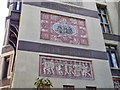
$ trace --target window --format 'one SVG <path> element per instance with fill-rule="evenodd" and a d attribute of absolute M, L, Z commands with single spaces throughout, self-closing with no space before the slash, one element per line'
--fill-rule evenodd
<path fill-rule="evenodd" d="M 63 90 L 74 90 L 74 86 L 72 85 L 63 85 Z"/>
<path fill-rule="evenodd" d="M 4 58 L 3 66 L 2 73 L 2 79 L 7 78 L 8 70 L 9 63 L 10 57 L 11 56 L 8 56 Z"/>
<path fill-rule="evenodd" d="M 86 90 L 97 90 L 96 87 L 90 86 L 86 86 Z"/>
<path fill-rule="evenodd" d="M 12 74 L 12 70 L 13 62 L 14 54 L 10 54 L 12 55 L 5 56 L 4 59 L 2 69 L 2 79 L 10 79 Z"/>
<path fill-rule="evenodd" d="M 20 11 L 21 9 L 21 1 L 15 1 L 9 5 L 9 15 L 11 15 L 11 11 L 13 10 L 14 11 Z"/>
<path fill-rule="evenodd" d="M 111 29 L 110 24 L 108 17 L 106 6 L 98 5 L 97 6 L 98 14 L 99 18 L 102 31 L 102 32 L 107 33 L 111 33 Z"/>
<path fill-rule="evenodd" d="M 21 6 L 21 2 L 19 1 L 14 1 L 13 7 L 13 11 L 14 10 L 20 11 Z"/>
<path fill-rule="evenodd" d="M 16 10 L 20 10 L 20 1 L 17 1 L 17 3 Z"/>
<path fill-rule="evenodd" d="M 118 59 L 117 48 L 116 46 L 108 45 L 106 45 L 107 55 L 109 62 L 110 67 L 118 68 L 119 67 L 118 63 Z"/>

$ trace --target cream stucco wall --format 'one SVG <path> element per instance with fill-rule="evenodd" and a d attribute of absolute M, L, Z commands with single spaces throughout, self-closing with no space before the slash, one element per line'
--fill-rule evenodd
<path fill-rule="evenodd" d="M 57 11 L 49 9 L 37 7 L 36 6 L 26 5 L 23 4 L 22 9 L 21 18 L 20 27 L 19 36 L 19 40 L 23 40 L 28 41 L 44 43 L 53 44 L 55 45 L 66 46 L 80 48 L 96 50 L 103 51 L 105 51 L 105 48 L 104 41 L 101 29 L 99 24 L 99 22 L 100 24 L 99 19 L 94 18 L 90 17 L 88 17 L 80 15 L 73 14 L 59 11 Z M 67 16 L 74 17 L 82 19 L 85 19 L 86 21 L 86 25 L 88 33 L 89 45 L 90 46 L 78 45 L 69 44 L 65 43 L 57 42 L 42 40 L 40 38 L 40 11 L 44 11 L 52 13 L 54 13 Z"/>
<path fill-rule="evenodd" d="M 19 50 L 17 51 L 16 64 L 14 77 L 13 86 L 11 87 L 16 88 L 24 88 L 22 87 L 27 88 L 32 88 L 34 87 L 34 83 L 37 77 L 39 77 L 39 58 L 40 60 L 39 56 L 42 55 L 46 55 L 58 57 L 63 57 L 62 55 L 56 55 L 44 53 L 38 53 L 23 51 L 19 51 Z M 54 88 L 63 88 L 63 85 L 74 85 L 76 89 L 77 88 L 86 88 L 86 86 L 96 86 L 98 88 L 113 88 L 112 79 L 108 63 L 108 61 L 92 59 L 81 58 L 79 57 L 74 57 L 64 56 L 64 57 L 69 58 L 77 59 L 88 60 L 92 60 L 93 68 L 95 79 L 96 80 L 85 80 L 71 79 L 55 78 L 50 78 L 51 82 L 52 81 Z"/>
<path fill-rule="evenodd" d="M 19 40 L 28 41 L 34 42 L 51 44 L 56 45 L 72 47 L 86 49 L 102 51 L 106 51 L 105 48 L 104 41 L 101 29 L 99 23 L 99 19 L 84 16 L 70 13 L 53 10 L 40 7 L 39 7 L 28 5 L 23 4 L 21 14 L 20 26 L 19 35 Z M 40 40 L 40 11 L 44 11 L 52 13 L 54 13 L 67 16 L 74 17 L 87 20 L 86 21 L 87 30 L 88 32 L 89 46 L 77 45 L 70 44 L 57 42 L 42 40 Z M 34 87 L 33 84 L 37 77 L 38 77 L 39 69 L 39 55 L 47 55 L 59 57 L 63 57 L 63 56 L 60 55 L 55 55 L 51 54 L 30 52 L 17 50 L 16 56 L 15 75 L 14 73 L 13 86 L 11 87 L 18 88 L 23 88 L 23 87 L 27 88 Z M 111 75 L 110 71 L 109 62 L 105 60 L 102 60 L 76 57 L 69 56 L 65 56 L 64 57 L 69 58 L 74 58 L 86 60 L 92 60 L 95 79 L 96 80 L 84 80 L 68 79 L 54 78 L 50 78 L 53 83 L 54 88 L 62 88 L 64 84 L 65 85 L 69 84 L 70 85 L 75 85 L 75 88 L 84 88 L 88 85 L 89 86 L 95 86 L 98 88 L 113 88 L 112 78 Z M 93 7 L 97 4 L 93 4 L 95 5 L 91 7 Z M 83 4 L 86 5 L 88 4 Z"/>
<path fill-rule="evenodd" d="M 119 27 L 118 20 L 119 20 L 118 17 L 118 2 L 107 2 L 107 8 L 109 16 L 109 18 L 111 25 L 110 23 L 113 34 L 120 35 L 119 31 L 120 31 L 119 29 L 118 31 L 118 25 Z"/>

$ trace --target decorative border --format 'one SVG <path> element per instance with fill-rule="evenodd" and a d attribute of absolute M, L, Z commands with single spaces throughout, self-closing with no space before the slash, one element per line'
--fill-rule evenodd
<path fill-rule="evenodd" d="M 77 57 L 92 58 L 102 60 L 108 60 L 107 57 L 107 56 L 106 52 L 93 50 L 87 49 L 76 48 L 63 46 L 53 45 L 40 43 L 25 41 L 20 40 L 18 44 L 18 50 L 28 51 L 35 52 L 47 53 L 59 55 L 75 56 Z"/>

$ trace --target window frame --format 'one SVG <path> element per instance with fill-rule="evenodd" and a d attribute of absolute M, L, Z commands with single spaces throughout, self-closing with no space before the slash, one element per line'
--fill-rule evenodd
<path fill-rule="evenodd" d="M 112 32 L 109 18 L 107 10 L 107 6 L 105 5 L 100 4 L 96 4 L 97 8 L 98 16 L 100 21 L 100 25 L 103 33 L 107 33 L 112 34 Z M 105 23 L 104 19 L 104 15 L 106 17 L 105 20 L 106 18 L 107 23 Z M 100 12 L 103 11 L 100 9 L 104 9 L 104 13 Z M 108 30 L 106 29 L 107 27 L 107 25 L 109 29 Z M 103 30 L 102 28 L 103 25 Z M 100 20 L 100 18 L 101 18 L 101 19 Z"/>
<path fill-rule="evenodd" d="M 119 59 L 118 54 L 117 47 L 118 46 L 114 45 L 105 44 L 106 48 L 106 54 L 108 52 L 110 57 L 109 65 L 111 63 L 110 67 L 113 68 L 119 69 L 118 68 L 120 67 L 119 64 L 119 60 L 118 62 Z M 117 67 L 114 66 L 113 58 L 112 57 L 112 53 L 115 53 L 115 56 Z M 114 47 L 114 49 L 112 48 L 110 47 Z M 106 57 L 108 58 L 108 56 Z M 112 66 L 111 67 L 111 65 L 112 65 Z M 108 59 L 108 60 L 109 60 L 109 59 Z"/>

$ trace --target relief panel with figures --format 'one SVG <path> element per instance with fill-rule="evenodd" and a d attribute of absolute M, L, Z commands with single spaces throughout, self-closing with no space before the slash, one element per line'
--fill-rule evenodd
<path fill-rule="evenodd" d="M 40 76 L 47 77 L 51 77 L 64 78 L 79 79 L 86 79 L 93 80 L 94 78 L 92 65 L 92 61 L 80 60 L 67 59 L 63 58 L 50 57 L 46 56 L 40 56 L 40 69 L 39 67 L 40 73 L 39 71 Z"/>

